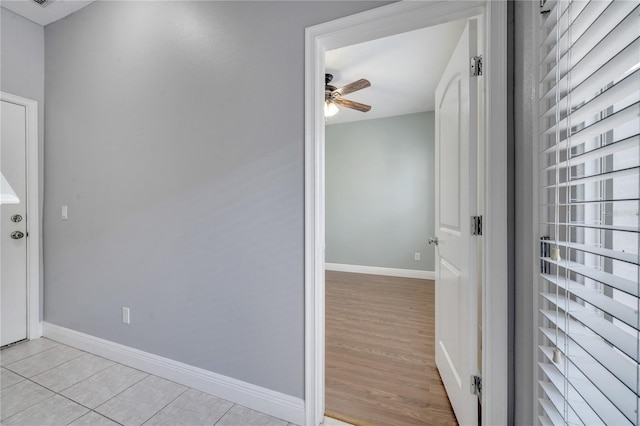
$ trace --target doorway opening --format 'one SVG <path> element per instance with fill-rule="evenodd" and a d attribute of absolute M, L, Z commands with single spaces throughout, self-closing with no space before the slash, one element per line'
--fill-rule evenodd
<path fill-rule="evenodd" d="M 347 100 L 372 107 L 367 113 L 338 106 L 338 113 L 326 118 L 325 135 L 325 259 L 325 332 L 325 415 L 356 424 L 410 423 L 437 419 L 443 424 L 455 424 L 455 418 L 435 363 L 435 244 L 428 244 L 429 237 L 435 237 L 435 130 L 436 88 L 463 32 L 467 18 L 344 47 L 325 52 L 325 71 L 335 77 L 331 83 L 339 89 L 347 84 Z M 371 86 L 351 92 L 349 81 L 360 82 L 364 78 Z"/>
<path fill-rule="evenodd" d="M 487 31 L 482 42 L 484 55 L 485 83 L 483 138 L 487 142 L 483 147 L 485 190 L 482 195 L 485 212 L 483 227 L 482 251 L 485 255 L 482 262 L 482 282 L 491 284 L 482 287 L 482 345 L 483 349 L 482 371 L 485 378 L 481 395 L 482 407 L 482 424 L 507 424 L 508 389 L 507 370 L 508 361 L 507 340 L 508 315 L 507 302 L 507 268 L 503 260 L 507 255 L 506 214 L 507 173 L 506 144 L 506 2 L 400 2 L 349 17 L 308 28 L 306 34 L 306 68 L 305 209 L 305 424 L 318 425 L 323 421 L 325 404 L 324 395 L 325 362 L 324 353 L 325 290 L 324 286 L 325 242 L 324 194 L 325 140 L 323 109 L 324 93 L 324 53 L 330 50 L 460 19 L 481 16 L 481 24 Z M 467 389 L 472 377 L 460 377 L 459 382 Z"/>

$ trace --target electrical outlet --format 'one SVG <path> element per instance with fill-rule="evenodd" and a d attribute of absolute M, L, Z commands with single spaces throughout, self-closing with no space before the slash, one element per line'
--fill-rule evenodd
<path fill-rule="evenodd" d="M 126 324 L 130 324 L 130 309 L 127 307 L 123 307 L 122 310 L 122 322 Z"/>
<path fill-rule="evenodd" d="M 62 205 L 61 208 L 61 220 L 67 220 L 68 218 L 68 209 L 67 205 Z"/>
<path fill-rule="evenodd" d="M 416 252 L 414 256 L 414 260 L 419 261 L 421 258 L 421 253 Z"/>

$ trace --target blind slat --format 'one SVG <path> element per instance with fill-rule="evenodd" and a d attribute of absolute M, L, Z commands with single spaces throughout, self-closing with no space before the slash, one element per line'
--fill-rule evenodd
<path fill-rule="evenodd" d="M 588 228 L 606 230 L 626 232 L 638 233 L 640 230 L 638 226 L 621 226 L 598 224 L 593 224 L 573 222 L 569 223 L 563 222 L 558 222 L 557 225 L 562 226 L 582 228 Z M 554 225 L 557 223 L 551 222 L 544 222 L 541 224 L 548 225 Z"/>
<path fill-rule="evenodd" d="M 598 247 L 592 245 L 561 241 L 549 240 L 541 240 L 541 243 L 545 243 L 559 246 L 571 249 L 598 255 L 604 257 L 621 261 L 637 265 L 640 265 L 640 255 L 632 253 L 621 252 L 615 250 Z"/>
<path fill-rule="evenodd" d="M 593 160 L 603 159 L 609 155 L 631 149 L 640 147 L 640 135 L 635 135 L 616 142 L 613 142 L 572 157 L 570 159 L 559 162 L 558 163 L 544 168 L 543 171 L 550 171 L 559 168 L 574 167 Z"/>
<path fill-rule="evenodd" d="M 564 405 L 565 398 L 563 393 L 556 387 L 550 383 L 543 381 L 539 381 L 540 386 L 545 390 L 545 392 L 558 412 L 565 412 L 565 420 L 572 419 L 572 424 L 580 424 L 575 422 L 579 417 L 573 408 L 569 404 L 565 409 L 565 403 Z"/>
<path fill-rule="evenodd" d="M 562 206 L 564 207 L 569 206 L 573 206 L 589 204 L 599 204 L 608 205 L 614 203 L 617 205 L 624 203 L 637 202 L 637 198 L 618 198 L 609 197 L 605 198 L 600 198 L 587 200 L 583 199 L 572 199 L 570 203 L 561 202 L 556 204 L 554 203 L 544 203 L 539 206 L 545 207 Z M 550 222 L 542 222 L 542 224 L 546 224 Z"/>
<path fill-rule="evenodd" d="M 611 410 L 616 411 L 609 400 L 596 388 L 592 385 L 582 373 L 570 363 L 563 361 L 559 363 L 553 362 L 553 348 L 549 347 L 539 347 L 540 351 L 544 355 L 546 363 L 561 372 L 570 386 L 577 390 L 581 397 L 591 408 L 599 418 L 599 420 L 594 421 L 593 424 L 606 421 L 595 410 L 605 411 Z M 554 336 L 554 331 L 549 329 L 540 329 L 548 336 Z M 621 422 L 625 422 L 626 419 L 621 419 Z M 564 342 L 563 338 L 558 342 Z"/>
<path fill-rule="evenodd" d="M 565 424 L 563 418 L 552 403 L 548 400 L 540 399 L 541 406 L 542 406 L 548 418 L 551 422 L 550 424 L 554 426 L 564 426 Z"/>
<path fill-rule="evenodd" d="M 570 285 L 564 288 L 584 301 L 618 319 L 634 329 L 638 332 L 638 313 L 633 309 L 613 299 L 598 292 L 588 288 L 581 284 Z M 541 294 L 545 297 L 550 296 L 546 293 Z M 564 301 L 565 300 L 562 296 L 558 296 Z M 548 300 L 554 303 L 552 299 Z"/>
<path fill-rule="evenodd" d="M 555 265 L 576 273 L 584 277 L 588 278 L 629 294 L 637 298 L 639 291 L 638 287 L 638 283 L 603 271 L 588 267 L 580 263 L 565 260 L 560 262 L 551 260 L 550 258 L 540 258 L 544 261 Z M 547 279 L 546 273 L 543 278 Z"/>
<path fill-rule="evenodd" d="M 566 81 L 561 81 L 559 85 L 566 88 L 558 94 L 556 85 L 549 88 L 541 99 L 548 101 L 555 100 L 557 95 L 563 102 L 570 92 L 573 99 L 588 99 L 595 95 L 603 88 L 611 83 L 615 83 L 624 77 L 624 72 L 633 68 L 638 62 L 638 49 L 640 46 L 640 39 L 636 39 L 621 51 L 608 62 L 597 69 L 593 70 L 592 74 L 579 84 L 574 86 L 576 88 L 569 92 L 566 87 Z"/>
<path fill-rule="evenodd" d="M 638 116 L 640 113 L 640 103 L 635 103 L 580 130 L 574 133 L 568 139 L 562 134 L 560 140 L 557 144 L 561 150 L 565 150 L 569 148 L 569 141 L 573 146 L 581 144 L 595 137 L 603 134 L 617 127 L 619 127 L 627 123 L 635 124 L 635 127 L 640 129 L 638 122 Z M 557 149 L 555 144 L 545 149 L 544 153 L 553 153 Z M 638 134 L 638 129 L 632 133 Z"/>
<path fill-rule="evenodd" d="M 567 386 L 566 394 L 565 390 L 564 376 L 553 363 L 538 363 L 541 369 L 553 384 L 574 411 L 583 424 L 590 425 L 604 425 L 604 423 L 584 400 L 577 390 L 571 385 Z M 541 349 L 545 354 L 549 354 L 549 360 L 552 361 L 552 349 L 547 347 Z"/>
<path fill-rule="evenodd" d="M 640 70 L 636 70 L 624 79 L 609 88 L 593 97 L 577 108 L 568 116 L 563 117 L 560 121 L 550 126 L 543 134 L 550 135 L 557 131 L 565 132 L 569 124 L 569 116 L 572 127 L 591 119 L 597 114 L 605 110 L 621 99 L 628 99 L 627 106 L 637 101 L 640 94 Z M 549 118 L 554 111 L 546 111 L 542 118 Z"/>
<path fill-rule="evenodd" d="M 559 9 L 561 14 L 567 7 L 569 3 L 565 2 L 560 2 L 557 0 L 546 0 L 544 6 L 544 10 L 548 11 L 548 16 L 556 16 Z M 540 31 L 548 31 L 551 26 L 552 28 L 555 24 L 552 20 L 548 19 L 542 21 L 540 27 Z"/>
<path fill-rule="evenodd" d="M 571 38 L 576 41 L 568 47 L 567 51 L 563 51 L 558 63 L 561 81 L 565 79 L 571 65 L 571 82 L 576 85 L 580 83 L 591 70 L 599 67 L 607 62 L 624 47 L 640 36 L 640 30 L 635 12 L 637 6 L 634 2 L 626 1 L 618 1 L 610 4 L 595 20 L 583 34 L 573 34 L 573 25 L 571 25 Z M 550 81 L 556 77 L 556 69 L 544 76 L 543 81 Z M 568 45 L 567 40 L 559 39 L 559 45 Z M 570 51 L 570 60 L 566 59 Z"/>
<path fill-rule="evenodd" d="M 601 182 L 610 179 L 633 175 L 639 173 L 639 166 L 618 170 L 612 171 L 581 177 L 570 178 L 570 180 L 566 182 L 562 182 L 545 186 L 546 189 L 562 188 L 572 186 L 581 185 L 592 182 Z"/>
<path fill-rule="evenodd" d="M 560 140 L 556 142 L 554 138 L 548 139 L 552 142 L 545 146 L 541 153 L 554 156 L 558 151 L 566 157 L 571 157 L 566 155 L 567 151 L 571 149 L 575 150 L 591 142 L 595 138 L 622 126 L 626 124 L 630 124 L 624 131 L 613 135 L 614 139 L 610 143 L 616 143 L 626 139 L 637 137 L 640 133 L 640 125 L 637 121 L 637 112 L 640 108 L 637 102 L 606 118 L 594 123 L 588 127 L 583 129 L 582 132 L 568 138 L 564 135 L 560 135 Z M 547 160 L 555 160 L 552 156 Z M 559 162 L 564 161 L 562 157 Z M 594 149 L 590 148 L 586 151 Z"/>
<path fill-rule="evenodd" d="M 557 55 L 558 44 L 566 45 L 568 38 L 567 30 L 568 28 L 568 20 L 573 21 L 571 38 L 575 39 L 587 29 L 607 7 L 610 4 L 605 1 L 574 1 L 571 8 L 564 9 L 564 15 L 571 13 L 570 17 L 566 16 L 554 25 L 541 45 L 549 51 L 541 62 L 542 64 L 546 64 L 550 63 L 556 59 Z M 560 34 L 560 43 L 556 42 L 558 35 L 558 30 Z"/>
<path fill-rule="evenodd" d="M 554 426 L 550 419 L 548 418 L 546 414 L 542 414 L 538 416 L 538 419 L 541 426 Z M 549 401 L 544 401 L 547 402 Z"/>
<path fill-rule="evenodd" d="M 592 310 L 580 304 L 560 295 L 556 295 L 552 293 L 542 293 L 542 296 L 553 305 L 557 305 L 561 309 L 568 311 L 568 313 L 582 324 L 591 330 L 594 334 L 601 335 L 607 342 L 621 351 L 636 362 L 638 362 L 638 349 L 632 336 L 598 315 Z M 601 334 L 602 331 L 609 334 Z M 580 322 L 580 317 L 584 320 Z"/>
<path fill-rule="evenodd" d="M 634 385 L 633 381 L 638 373 L 637 363 L 632 362 L 619 353 L 612 351 L 601 337 L 587 333 L 585 328 L 581 326 L 576 322 L 565 318 L 554 311 L 542 310 L 541 313 L 555 326 L 557 330 L 562 332 L 566 340 L 565 355 L 576 364 L 590 365 L 589 369 L 581 370 L 588 375 L 592 371 L 598 374 L 598 379 L 589 377 L 596 387 L 601 390 L 604 395 L 611 399 L 615 397 L 619 402 L 615 400 L 610 401 L 615 405 L 631 420 L 633 416 L 634 406 L 636 400 L 635 387 L 630 389 L 629 385 Z"/>
<path fill-rule="evenodd" d="M 545 328 L 540 329 L 551 342 L 558 342 L 556 346 L 560 349 L 564 356 L 564 362 L 568 361 L 576 368 L 572 370 L 573 376 L 565 376 L 581 393 L 586 401 L 592 406 L 600 418 L 608 425 L 630 425 L 635 416 L 636 396 L 606 368 L 573 340 L 566 339 L 564 331 Z M 588 350 L 595 350 L 591 346 Z"/>

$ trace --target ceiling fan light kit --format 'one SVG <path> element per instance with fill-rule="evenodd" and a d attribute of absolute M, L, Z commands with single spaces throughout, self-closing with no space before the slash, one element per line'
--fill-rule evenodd
<path fill-rule="evenodd" d="M 324 113 L 325 117 L 331 117 L 335 115 L 339 112 L 339 110 L 336 104 L 332 101 L 326 100 L 324 106 Z"/>
<path fill-rule="evenodd" d="M 339 88 L 329 84 L 333 78 L 333 74 L 325 73 L 325 105 L 324 107 L 325 117 L 331 117 L 339 112 L 338 105 L 363 112 L 368 112 L 371 108 L 371 106 L 345 99 L 342 96 L 371 86 L 371 83 L 365 79 L 361 79 Z"/>

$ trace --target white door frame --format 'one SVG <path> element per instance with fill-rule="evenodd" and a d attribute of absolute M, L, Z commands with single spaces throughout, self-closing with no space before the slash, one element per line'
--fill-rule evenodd
<path fill-rule="evenodd" d="M 484 112 L 485 161 L 484 165 L 485 193 L 478 196 L 483 197 L 484 211 L 482 247 L 483 256 L 482 277 L 483 284 L 482 295 L 482 370 L 483 378 L 482 401 L 482 424 L 507 425 L 508 390 L 508 353 L 507 218 L 507 22 L 507 1 L 403 1 L 308 28 L 305 35 L 305 425 L 316 426 L 324 420 L 324 385 L 325 363 L 324 357 L 325 319 L 324 242 L 325 236 L 325 139 L 323 110 L 324 94 L 325 51 L 459 19 L 482 15 L 484 32 Z"/>
<path fill-rule="evenodd" d="M 31 340 L 42 336 L 42 327 L 40 319 L 40 227 L 38 180 L 39 176 L 38 129 L 38 105 L 37 101 L 0 91 L 0 100 L 26 107 L 26 147 L 27 155 L 26 162 L 27 174 L 26 178 L 27 192 L 27 236 L 26 240 L 27 250 L 27 338 Z M 4 223 L 0 228 L 4 233 L 7 229 Z"/>

